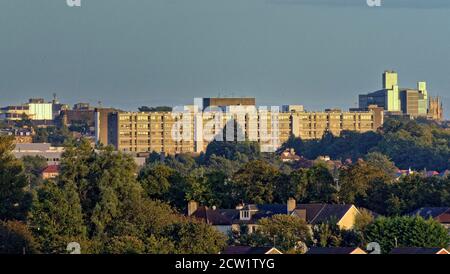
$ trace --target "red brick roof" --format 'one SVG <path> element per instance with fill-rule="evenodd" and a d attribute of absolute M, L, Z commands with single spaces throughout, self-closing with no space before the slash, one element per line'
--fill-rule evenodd
<path fill-rule="evenodd" d="M 44 172 L 42 173 L 58 173 L 59 171 L 59 165 L 50 165 L 42 171 Z"/>

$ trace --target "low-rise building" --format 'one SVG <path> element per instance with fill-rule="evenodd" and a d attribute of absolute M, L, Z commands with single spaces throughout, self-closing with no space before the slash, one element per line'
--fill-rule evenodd
<path fill-rule="evenodd" d="M 296 154 L 294 149 L 287 149 L 281 153 L 280 158 L 282 162 L 297 162 L 301 160 L 301 157 L 297 155 Z"/>
<path fill-rule="evenodd" d="M 310 225 L 316 225 L 322 223 L 327 223 L 334 222 L 341 229 L 347 230 L 352 229 L 355 223 L 355 217 L 359 214 L 359 210 L 353 205 L 327 204 L 296 204 L 295 199 L 289 199 L 287 204 L 255 204 L 239 205 L 234 209 L 225 209 L 209 208 L 205 206 L 199 206 L 197 202 L 191 200 L 188 204 L 187 215 L 199 219 L 206 223 L 211 225 L 223 233 L 227 234 L 231 231 L 242 231 L 242 227 L 245 227 L 245 233 L 252 233 L 258 229 L 258 221 L 264 218 L 269 218 L 273 216 L 282 214 L 294 216 L 303 219 Z"/>
<path fill-rule="evenodd" d="M 48 165 L 42 172 L 42 178 L 45 179 L 52 179 L 56 178 L 59 174 L 59 166 L 57 165 Z"/>
<path fill-rule="evenodd" d="M 368 253 L 358 247 L 311 247 L 306 253 L 306 254 L 313 255 L 344 255 L 357 254 L 361 255 L 366 254 Z"/>
<path fill-rule="evenodd" d="M 220 254 L 229 255 L 272 255 L 283 254 L 281 251 L 274 247 L 260 247 L 240 246 L 228 246 Z"/>
<path fill-rule="evenodd" d="M 32 143 L 34 134 L 35 134 L 33 129 L 31 128 L 8 128 L 4 129 L 0 129 L 0 135 L 3 135 L 10 136 L 14 137 L 14 144 L 27 143 Z"/>
<path fill-rule="evenodd" d="M 431 218 L 435 220 L 440 223 L 449 230 L 449 234 L 450 232 L 450 207 L 424 207 L 416 210 L 408 214 L 410 216 L 420 216 L 425 219 L 427 219 Z"/>
<path fill-rule="evenodd" d="M 30 143 L 26 144 L 24 143 L 22 144 L 16 144 L 14 150 L 12 151 L 13 155 L 17 158 L 21 158 L 25 156 L 40 156 L 46 159 L 48 165 L 59 165 L 61 157 L 64 151 L 64 147 L 54 147 L 47 143 Z"/>
<path fill-rule="evenodd" d="M 403 255 L 410 254 L 422 254 L 420 255 L 433 254 L 446 255 L 450 254 L 449 250 L 448 252 L 445 248 L 436 247 L 438 248 L 433 248 L 413 247 L 399 247 L 391 250 L 389 254 L 400 254 L 398 255 L 405 254 Z"/>

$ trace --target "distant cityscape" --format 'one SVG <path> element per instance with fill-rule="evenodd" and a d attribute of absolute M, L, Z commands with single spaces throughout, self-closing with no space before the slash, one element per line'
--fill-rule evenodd
<path fill-rule="evenodd" d="M 418 82 L 416 88 L 399 87 L 398 74 L 393 71 L 384 71 L 381 89 L 359 95 L 359 107 L 345 110 L 331 108 L 312 112 L 299 103 L 276 106 L 260 106 L 254 97 L 228 97 L 194 98 L 193 103 L 182 106 L 141 106 L 136 112 L 78 103 L 72 107 L 59 101 L 56 94 L 51 102 L 35 97 L 23 104 L 2 107 L 0 114 L 0 155 L 7 163 L 0 168 L 6 178 L 0 184 L 16 190 L 0 192 L 9 208 L 0 212 L 7 222 L 0 221 L 0 253 L 65 253 L 73 247 L 76 253 L 225 254 L 366 254 L 375 249 L 374 254 L 449 254 L 450 232 L 449 182 L 450 174 L 450 122 L 444 120 L 441 99 L 430 94 L 426 82 Z M 23 242 L 1 236 L 18 233 L 15 226 L 31 234 Z M 108 231 L 105 237 L 85 233 L 90 229 Z M 62 229 L 75 220 L 78 231 Z M 154 222 L 161 222 L 161 230 L 151 230 Z M 103 215 L 110 207 L 113 217 Z M 113 211 L 120 206 L 126 209 L 118 213 Z M 130 225 L 136 225 L 136 231 L 127 230 Z M 34 241 L 39 242 L 40 248 L 31 245 Z M 32 203 L 25 202 L 32 195 Z M 22 184 L 9 184 L 15 180 Z M 17 211 L 24 215 L 11 215 Z M 51 234 L 57 228 L 59 234 Z"/>
<path fill-rule="evenodd" d="M 321 111 L 307 111 L 303 105 L 297 104 L 264 107 L 256 105 L 256 98 L 195 98 L 193 104 L 179 107 L 162 106 L 156 107 L 143 106 L 139 111 L 131 112 L 113 108 L 93 107 L 86 103 L 77 103 L 72 107 L 59 101 L 55 94 L 53 100 L 48 102 L 43 99 L 31 99 L 25 104 L 1 107 L 0 120 L 9 125 L 21 120 L 30 120 L 33 125 L 40 127 L 59 125 L 78 128 L 83 127 L 82 135 L 91 138 L 97 143 L 114 146 L 116 150 L 135 154 L 153 152 L 170 154 L 185 153 L 200 153 L 205 151 L 209 143 L 219 137 L 230 136 L 240 141 L 255 141 L 259 143 L 262 151 L 275 152 L 291 136 L 298 137 L 304 140 L 320 139 L 326 131 L 338 136 L 343 131 L 351 131 L 360 132 L 375 131 L 383 125 L 385 117 L 400 117 L 408 119 L 429 119 L 444 124 L 441 98 L 431 96 L 427 89 L 427 83 L 422 81 L 417 83 L 417 88 L 403 88 L 399 86 L 398 75 L 395 71 L 385 71 L 382 76 L 382 89 L 359 96 L 359 107 L 344 111 L 340 109 L 325 109 Z M 19 142 L 30 142 L 32 133 L 24 129 L 10 128 L 2 131 L 17 136 Z"/>

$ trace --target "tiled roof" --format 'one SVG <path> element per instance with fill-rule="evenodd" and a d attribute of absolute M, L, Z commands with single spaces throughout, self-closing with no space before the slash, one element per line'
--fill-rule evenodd
<path fill-rule="evenodd" d="M 427 248 L 407 247 L 403 247 L 401 248 L 395 248 L 391 250 L 390 254 L 436 254 L 441 252 L 445 254 L 449 254 L 450 253 L 446 250 L 442 248 Z"/>
<path fill-rule="evenodd" d="M 450 211 L 450 207 L 424 207 L 419 209 L 408 214 L 409 215 L 411 216 L 418 215 L 424 218 L 424 219 L 440 217 L 439 216 L 447 212 L 448 211 Z"/>
<path fill-rule="evenodd" d="M 355 247 L 312 247 L 305 253 L 308 254 L 350 254 L 359 248 Z"/>
<path fill-rule="evenodd" d="M 225 250 L 221 253 L 224 254 L 230 254 L 228 255 L 235 254 L 266 254 L 274 248 L 272 247 L 260 247 L 240 246 L 229 246 L 225 248 Z M 277 252 L 282 253 L 277 250 Z"/>
<path fill-rule="evenodd" d="M 350 209 L 352 205 L 325 204 L 298 204 L 295 210 L 294 209 L 294 214 L 300 217 L 301 214 L 303 214 L 302 210 L 306 210 L 306 221 L 311 224 L 316 224 L 326 222 L 331 220 L 336 217 L 337 221 L 341 220 L 344 216 Z"/>
<path fill-rule="evenodd" d="M 231 225 L 232 223 L 232 219 L 228 216 L 227 215 L 227 211 L 210 209 L 204 206 L 202 206 L 197 209 L 192 216 L 202 220 L 209 224 L 214 225 Z"/>
<path fill-rule="evenodd" d="M 57 165 L 50 165 L 42 171 L 44 172 L 42 173 L 58 173 L 59 171 L 59 166 Z"/>

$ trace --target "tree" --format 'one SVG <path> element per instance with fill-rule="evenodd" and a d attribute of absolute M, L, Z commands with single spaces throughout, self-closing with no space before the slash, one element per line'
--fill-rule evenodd
<path fill-rule="evenodd" d="M 260 145 L 256 142 L 252 142 L 248 141 L 242 142 L 218 141 L 214 140 L 208 144 L 206 151 L 205 156 L 206 161 L 208 161 L 212 155 L 223 157 L 229 160 L 245 162 L 249 160 L 255 160 L 260 158 Z"/>
<path fill-rule="evenodd" d="M 339 195 L 342 202 L 354 204 L 352 203 L 364 204 L 363 202 L 368 196 L 368 192 L 374 184 L 380 184 L 384 182 L 388 182 L 392 180 L 383 170 L 364 161 L 358 161 L 357 163 L 345 169 L 342 169 L 339 176 L 339 182 L 340 188 Z"/>
<path fill-rule="evenodd" d="M 32 254 L 39 253 L 39 246 L 32 234 L 25 223 L 18 221 L 5 221 L 7 222 L 0 221 L 0 254 Z"/>
<path fill-rule="evenodd" d="M 209 225 L 195 220 L 183 220 L 185 221 L 177 222 L 168 226 L 162 234 L 162 237 L 170 239 L 173 244 L 174 248 L 173 252 L 179 254 L 218 254 L 226 245 L 226 239 L 225 235 Z"/>
<path fill-rule="evenodd" d="M 232 186 L 235 192 L 236 198 L 251 203 L 271 203 L 274 198 L 274 193 L 273 195 L 275 181 L 278 179 L 279 174 L 277 169 L 264 161 L 258 160 L 251 161 L 243 165 L 241 169 L 235 173 L 232 179 Z"/>
<path fill-rule="evenodd" d="M 383 253 L 387 253 L 392 249 L 396 247 L 439 247 L 446 248 L 450 242 L 448 231 L 438 222 L 432 219 L 426 220 L 419 216 L 405 217 L 380 217 L 367 227 L 365 232 L 367 240 L 370 242 L 376 242 L 380 244 Z"/>
<path fill-rule="evenodd" d="M 314 239 L 316 243 L 317 246 L 322 247 L 339 247 L 343 241 L 342 237 L 342 233 L 338 225 L 333 222 L 329 221 L 331 222 L 317 224 L 317 225 L 313 226 L 313 231 Z"/>
<path fill-rule="evenodd" d="M 299 169 L 294 171 L 289 174 L 282 174 L 277 181 L 275 194 L 276 196 L 276 200 L 281 203 L 286 201 L 290 198 L 294 198 L 295 200 L 300 202 L 304 202 L 308 200 L 308 171 L 305 169 Z"/>
<path fill-rule="evenodd" d="M 38 189 L 32 206 L 29 221 L 32 231 L 40 245 L 41 249 L 44 253 L 65 253 L 67 244 L 71 242 L 83 242 L 86 238 L 86 226 L 84 225 L 80 202 L 76 188 L 74 183 L 67 183 L 62 187 L 58 186 L 52 182 L 45 182 L 43 187 Z"/>
<path fill-rule="evenodd" d="M 109 254 L 141 254 L 145 252 L 145 245 L 139 238 L 132 236 L 114 236 L 107 242 L 105 248 L 104 253 Z"/>
<path fill-rule="evenodd" d="M 306 222 L 306 221 L 297 217 L 286 215 L 275 215 L 270 218 L 264 218 L 258 221 L 259 226 L 256 232 L 250 234 L 250 238 L 256 238 L 255 242 L 259 245 L 264 246 L 274 246 L 284 252 L 295 253 L 299 253 L 299 248 L 306 244 L 307 245 L 311 243 L 312 239 L 311 231 Z"/>
<path fill-rule="evenodd" d="M 13 150 L 14 146 L 12 138 L 3 136 L 0 136 L 0 216 L 0 220 L 25 220 L 31 201 L 31 196 L 25 189 L 28 185 L 27 179 L 24 173 L 24 168 L 22 163 L 12 155 L 11 151 Z"/>
<path fill-rule="evenodd" d="M 326 203 L 334 203 L 338 202 L 337 191 L 335 180 L 326 166 L 322 164 L 317 164 L 311 168 L 307 170 L 306 174 L 307 182 L 307 198 L 305 202 Z"/>
<path fill-rule="evenodd" d="M 138 110 L 141 112 L 168 112 L 172 111 L 172 107 L 166 106 L 160 106 L 154 107 L 143 106 L 138 108 Z"/>
<path fill-rule="evenodd" d="M 138 181 L 140 182 L 146 193 L 150 198 L 163 199 L 170 189 L 171 185 L 171 177 L 175 174 L 175 170 L 172 169 L 162 164 L 158 164 L 153 166 L 146 165 L 140 172 L 138 177 Z"/>
<path fill-rule="evenodd" d="M 365 156 L 365 160 L 366 160 L 368 164 L 381 170 L 388 176 L 392 178 L 394 178 L 395 175 L 397 171 L 397 169 L 394 163 L 388 157 L 381 153 L 377 152 L 370 152 Z"/>
<path fill-rule="evenodd" d="M 21 159 L 24 165 L 24 173 L 27 178 L 29 184 L 31 188 L 32 189 L 40 185 L 43 181 L 41 176 L 42 172 L 47 166 L 47 161 L 44 157 L 40 156 L 25 156 Z"/>
<path fill-rule="evenodd" d="M 358 231 L 365 231 L 365 230 L 369 224 L 370 225 L 374 220 L 375 219 L 372 213 L 368 210 L 364 208 L 359 208 L 359 215 L 358 213 L 355 217 L 354 229 Z"/>
<path fill-rule="evenodd" d="M 55 146 L 60 146 L 64 144 L 72 139 L 72 136 L 67 126 L 62 125 L 64 126 L 59 127 L 51 126 L 43 128 L 36 128 L 35 131 L 36 133 L 34 137 L 33 135 L 33 142 L 38 143 L 50 143 Z"/>

